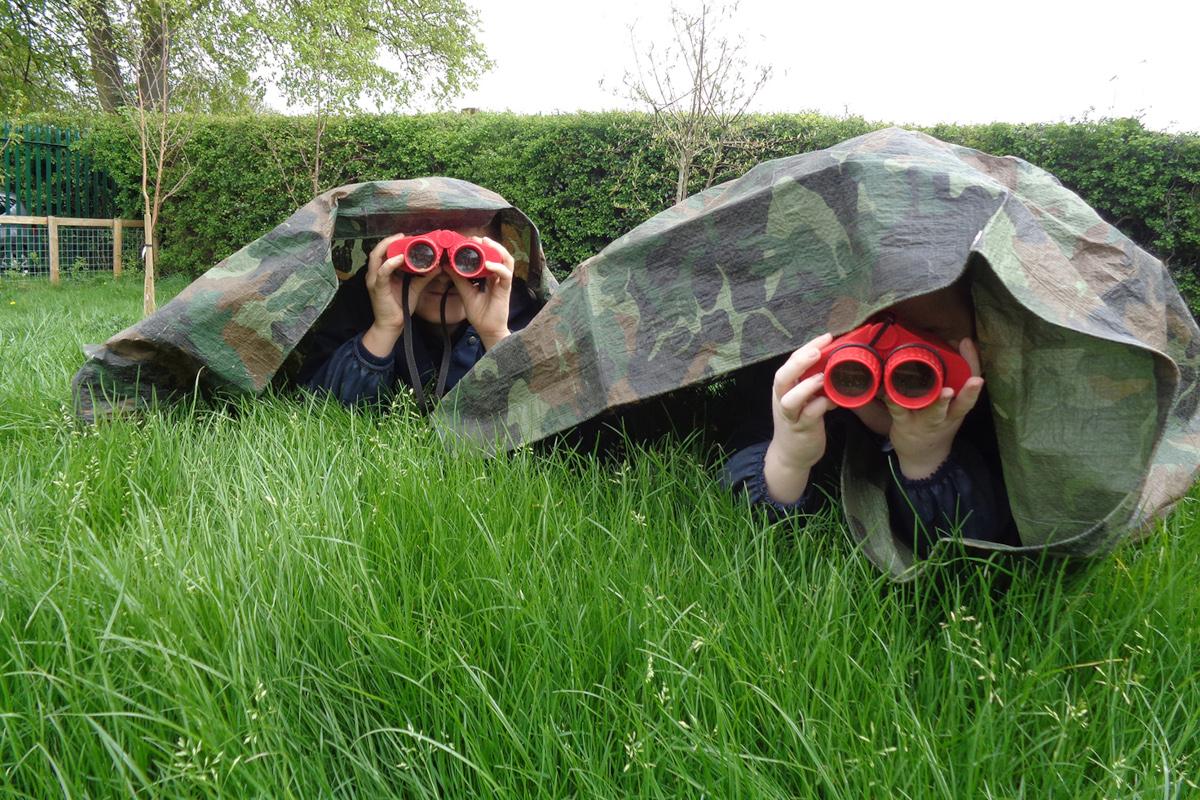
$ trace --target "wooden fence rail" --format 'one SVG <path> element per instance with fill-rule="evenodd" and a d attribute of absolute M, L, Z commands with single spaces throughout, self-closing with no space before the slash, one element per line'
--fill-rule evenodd
<path fill-rule="evenodd" d="M 110 229 L 112 233 L 112 261 L 114 277 L 120 277 L 122 270 L 122 254 L 125 229 L 144 229 L 144 222 L 140 220 L 79 218 L 74 217 L 5 215 L 0 217 L 0 226 L 13 225 L 46 226 L 48 230 L 49 254 L 49 276 L 51 284 L 59 284 L 60 278 L 59 227 L 82 227 Z"/>

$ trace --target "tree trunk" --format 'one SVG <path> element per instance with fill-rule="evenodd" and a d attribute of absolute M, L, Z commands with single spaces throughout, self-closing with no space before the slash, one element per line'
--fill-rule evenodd
<path fill-rule="evenodd" d="M 143 313 L 148 316 L 156 310 L 155 287 L 155 273 L 157 257 L 156 246 L 157 199 L 158 195 L 156 179 L 155 203 L 151 202 L 149 187 L 150 178 L 149 169 L 150 132 L 147 125 L 147 113 L 144 107 L 139 106 L 138 112 L 142 165 L 141 192 L 143 203 L 143 252 L 144 256 Z M 161 150 L 158 163 L 161 171 Z"/>
<path fill-rule="evenodd" d="M 687 197 L 687 191 L 695 155 L 695 148 L 690 139 L 686 141 L 682 141 L 678 144 L 677 157 L 677 181 L 675 202 L 678 203 Z"/>
<path fill-rule="evenodd" d="M 143 215 L 145 244 L 143 299 L 143 309 L 144 315 L 148 315 L 156 311 L 155 275 L 157 255 L 157 238 L 155 228 L 156 220 L 150 211 L 146 210 Z"/>
<path fill-rule="evenodd" d="M 83 20 L 89 52 L 91 71 L 102 110 L 111 113 L 126 104 L 124 93 L 124 82 L 116 55 L 111 21 L 102 0 L 81 0 L 79 7 Z"/>
<path fill-rule="evenodd" d="M 323 134 L 326 126 L 326 119 L 324 113 L 324 109 L 318 104 L 315 142 L 314 159 L 312 171 L 312 196 L 315 197 L 320 193 L 320 178 Z"/>
<path fill-rule="evenodd" d="M 143 108 L 160 112 L 164 111 L 164 99 L 166 95 L 167 69 L 167 31 L 165 15 L 167 10 L 158 2 L 146 3 L 141 20 L 142 38 L 139 60 L 138 88 Z"/>

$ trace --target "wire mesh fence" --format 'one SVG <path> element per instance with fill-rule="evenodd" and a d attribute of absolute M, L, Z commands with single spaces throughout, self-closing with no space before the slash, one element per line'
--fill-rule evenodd
<path fill-rule="evenodd" d="M 24 275 L 49 275 L 49 255 L 48 226 L 31 224 L 0 224 L 0 273 L 7 276 Z"/>
<path fill-rule="evenodd" d="M 144 234 L 141 222 L 128 220 L 34 218 L 0 216 L 0 276 L 48 277 L 53 281 L 103 272 L 119 275 L 125 271 L 140 269 Z"/>
<path fill-rule="evenodd" d="M 122 239 L 121 270 L 114 270 L 114 230 L 110 228 L 75 226 L 60 226 L 58 244 L 60 268 L 63 274 L 68 276 L 94 272 L 117 271 L 136 269 L 140 266 L 140 251 L 142 244 L 142 227 L 124 229 Z"/>

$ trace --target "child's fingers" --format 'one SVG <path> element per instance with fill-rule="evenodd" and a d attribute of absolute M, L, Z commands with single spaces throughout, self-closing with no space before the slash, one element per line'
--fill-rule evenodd
<path fill-rule="evenodd" d="M 515 269 L 515 261 L 513 257 L 502 244 L 488 237 L 471 237 L 475 240 L 481 243 L 485 243 L 501 255 L 504 265 L 511 270 Z"/>
<path fill-rule="evenodd" d="M 389 277 L 403 266 L 404 262 L 404 257 L 399 255 L 385 260 L 377 268 L 376 273 L 379 278 L 384 279 Z"/>
<path fill-rule="evenodd" d="M 824 373 L 818 373 L 798 383 L 779 398 L 780 411 L 789 422 L 797 422 L 806 408 L 817 401 L 813 399 L 820 391 L 824 382 Z"/>
<path fill-rule="evenodd" d="M 929 424 L 940 424 L 946 417 L 954 395 L 953 389 L 943 388 L 939 397 L 927 406 L 917 409 L 907 409 L 894 402 L 890 397 L 884 395 L 884 403 L 894 422 L 899 422 L 915 417 Z"/>
<path fill-rule="evenodd" d="M 395 240 L 405 237 L 406 233 L 396 233 L 381 240 L 375 245 L 370 254 L 368 260 L 368 270 L 373 266 L 376 270 L 380 269 L 385 260 L 387 247 Z"/>
<path fill-rule="evenodd" d="M 918 412 L 927 414 L 930 421 L 936 424 L 940 424 L 946 420 L 951 404 L 955 396 L 954 391 L 948 387 L 942 389 L 941 393 L 937 400 L 925 409 Z"/>
<path fill-rule="evenodd" d="M 821 422 L 825 413 L 834 407 L 834 403 L 825 395 L 819 395 L 806 404 L 801 411 L 799 421 L 813 424 Z"/>
<path fill-rule="evenodd" d="M 884 394 L 882 401 L 887 411 L 893 422 L 898 422 L 904 420 L 911 412 L 895 403 L 890 397 Z"/>
<path fill-rule="evenodd" d="M 980 398 L 985 381 L 980 377 L 969 378 L 950 405 L 947 416 L 954 419 L 962 419 L 974 408 Z"/>
<path fill-rule="evenodd" d="M 820 349 L 829 343 L 832 339 L 831 334 L 826 333 L 819 336 L 797 349 L 777 371 L 774 378 L 773 389 L 776 397 L 781 398 L 797 384 L 803 374 L 820 360 Z"/>
<path fill-rule="evenodd" d="M 513 280 L 513 271 L 508 265 L 490 261 L 485 263 L 485 267 L 489 273 L 489 282 L 502 288 L 510 288 Z"/>
<path fill-rule="evenodd" d="M 959 351 L 962 356 L 967 362 L 970 368 L 972 376 L 978 376 L 982 374 L 980 357 L 975 343 L 969 338 L 963 338 L 959 344 Z"/>

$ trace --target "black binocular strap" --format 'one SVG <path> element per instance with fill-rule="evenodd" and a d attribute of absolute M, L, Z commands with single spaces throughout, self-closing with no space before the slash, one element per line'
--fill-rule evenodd
<path fill-rule="evenodd" d="M 423 412 L 427 410 L 427 405 L 419 373 L 415 363 L 412 341 L 412 323 L 411 312 L 408 305 L 410 285 L 413 277 L 411 273 L 405 273 L 402 277 L 402 305 L 404 328 L 401 334 L 404 344 L 404 350 L 412 389 L 419 409 Z"/>
<path fill-rule="evenodd" d="M 439 401 L 444 395 L 451 357 L 451 342 L 448 327 L 446 323 L 446 306 L 448 298 L 448 292 L 442 294 L 440 306 L 440 318 L 442 333 L 442 358 L 435 390 L 435 401 Z"/>
<path fill-rule="evenodd" d="M 884 315 L 882 320 L 883 324 L 872 339 L 867 346 L 874 351 L 875 346 L 889 328 L 894 324 L 895 320 L 894 316 L 890 313 Z"/>
<path fill-rule="evenodd" d="M 426 397 L 415 359 L 412 341 L 412 317 L 408 304 L 409 290 L 413 275 L 406 272 L 402 278 L 402 304 L 404 327 L 401 336 L 404 342 L 404 349 L 410 380 L 418 408 L 424 413 L 430 412 L 431 401 Z M 441 364 L 433 400 L 440 400 L 444 393 L 451 354 L 451 343 L 446 322 L 446 305 L 449 295 L 444 293 L 440 305 L 440 312 L 443 344 Z"/>

